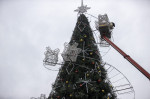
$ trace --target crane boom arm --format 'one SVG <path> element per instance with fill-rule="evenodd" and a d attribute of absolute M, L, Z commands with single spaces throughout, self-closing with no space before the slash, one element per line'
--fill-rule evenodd
<path fill-rule="evenodd" d="M 104 35 L 103 34 L 103 39 L 107 42 L 115 49 L 126 59 L 135 67 L 143 74 L 150 80 L 150 74 L 136 62 L 128 55 L 124 52 L 112 42 Z"/>

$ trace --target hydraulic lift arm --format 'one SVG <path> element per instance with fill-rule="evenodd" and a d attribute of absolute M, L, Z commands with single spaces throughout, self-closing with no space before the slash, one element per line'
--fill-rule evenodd
<path fill-rule="evenodd" d="M 107 42 L 115 49 L 126 59 L 135 67 L 143 74 L 150 80 L 150 74 L 137 63 L 128 55 L 124 52 L 112 42 L 104 35 L 103 34 L 103 39 Z"/>

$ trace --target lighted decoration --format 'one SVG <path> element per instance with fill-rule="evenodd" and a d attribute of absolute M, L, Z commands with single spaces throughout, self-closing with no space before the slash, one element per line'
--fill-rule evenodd
<path fill-rule="evenodd" d="M 77 49 L 78 43 L 75 42 L 75 43 L 71 45 L 66 43 L 65 42 L 64 47 L 65 47 L 63 53 L 61 54 L 65 62 L 66 61 L 70 61 L 75 62 L 79 53 L 82 51 L 80 50 L 82 49 L 78 48 Z"/>
<path fill-rule="evenodd" d="M 117 94 L 117 98 L 121 99 L 122 97 L 122 95 L 126 97 L 132 97 L 129 99 L 135 99 L 135 92 L 132 85 L 131 84 L 127 78 L 126 76 L 117 69 L 113 66 L 105 62 L 106 63 L 102 63 L 103 67 L 107 70 L 107 73 L 108 79 L 104 80 L 106 81 L 110 83 L 110 84 L 109 86 L 115 90 L 112 90 L 116 93 L 114 94 Z M 108 94 L 109 98 L 113 97 L 111 95 L 111 94 Z"/>
<path fill-rule="evenodd" d="M 81 22 L 80 21 L 78 27 L 81 33 L 82 31 L 83 33 L 83 29 L 84 30 L 86 26 L 85 23 Z"/>
<path fill-rule="evenodd" d="M 79 6 L 78 9 L 74 10 L 75 11 L 79 13 L 80 15 L 80 13 L 84 13 L 87 12 L 88 8 L 89 9 L 91 8 L 86 6 L 88 5 L 83 5 L 83 0 L 82 0 L 80 8 Z"/>
<path fill-rule="evenodd" d="M 65 82 L 68 84 L 68 81 Z"/>
<path fill-rule="evenodd" d="M 44 65 L 48 65 L 55 66 L 57 64 L 58 60 L 58 55 L 60 50 L 59 49 L 51 50 L 51 48 L 50 47 L 46 47 L 45 58 L 43 61 L 44 63 Z"/>
<path fill-rule="evenodd" d="M 102 90 L 103 93 L 106 91 Z"/>
<path fill-rule="evenodd" d="M 72 94 L 70 94 L 70 97 L 72 97 Z"/>
<path fill-rule="evenodd" d="M 85 78 L 84 79 L 80 79 L 77 83 L 80 83 L 79 87 L 80 86 L 81 88 L 84 84 L 86 86 L 86 90 L 88 94 L 88 85 L 94 86 L 90 83 L 95 83 L 97 81 L 91 81 L 91 79 L 87 79 L 86 76 L 86 72 L 85 74 Z M 81 85 L 81 83 L 82 83 L 82 84 Z"/>
<path fill-rule="evenodd" d="M 69 62 L 67 67 L 66 70 L 69 75 L 73 70 L 74 68 L 74 64 L 71 62 Z"/>
<path fill-rule="evenodd" d="M 84 41 L 82 40 L 84 39 L 80 39 L 80 42 Z"/>
<path fill-rule="evenodd" d="M 88 77 L 89 75 L 87 72 L 86 76 Z"/>
<path fill-rule="evenodd" d="M 96 22 L 96 28 L 98 31 L 99 27 L 100 26 L 108 26 L 110 22 L 109 21 L 107 14 L 103 14 L 105 15 L 99 15 L 98 18 L 98 22 Z"/>
<path fill-rule="evenodd" d="M 84 38 L 88 37 L 86 36 L 88 35 L 84 35 Z"/>
<path fill-rule="evenodd" d="M 90 55 L 93 55 L 92 51 L 91 53 L 90 51 Z"/>
<path fill-rule="evenodd" d="M 82 60 L 84 61 L 86 57 L 85 56 L 85 55 L 89 55 L 88 51 L 89 52 L 94 50 L 89 50 L 89 48 L 85 48 L 85 42 L 83 42 L 83 49 L 82 47 L 83 59 Z"/>

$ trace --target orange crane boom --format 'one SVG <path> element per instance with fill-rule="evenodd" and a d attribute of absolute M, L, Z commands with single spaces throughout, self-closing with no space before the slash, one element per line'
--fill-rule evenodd
<path fill-rule="evenodd" d="M 115 49 L 126 59 L 136 68 L 150 80 L 150 74 L 136 62 L 128 55 L 124 52 L 112 42 L 108 39 L 110 38 L 108 38 L 104 35 L 101 37 Z"/>

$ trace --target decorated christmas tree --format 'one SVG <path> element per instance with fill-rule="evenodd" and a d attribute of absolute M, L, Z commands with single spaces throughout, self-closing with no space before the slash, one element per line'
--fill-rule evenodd
<path fill-rule="evenodd" d="M 104 65 L 102 61 L 101 56 L 93 35 L 92 30 L 89 23 L 87 18 L 84 13 L 90 8 L 88 7 L 83 5 L 83 1 L 82 0 L 81 7 L 74 11 L 77 11 L 79 15 L 77 19 L 77 22 L 70 41 L 69 44 L 65 43 L 65 48 L 62 54 L 61 54 L 63 58 L 64 61 L 60 68 L 56 79 L 53 85 L 52 86 L 52 90 L 48 98 L 49 99 L 115 99 L 116 97 L 113 88 L 108 79 L 106 69 L 105 71 Z M 45 57 L 44 61 L 45 65 L 56 65 L 58 60 L 58 56 L 59 50 L 51 50 L 48 46 L 47 48 L 47 52 L 45 53 Z"/>
<path fill-rule="evenodd" d="M 48 99 L 115 99 L 116 97 L 115 93 L 113 92 L 113 88 L 107 79 L 107 73 L 104 67 L 103 66 L 101 57 L 97 46 L 91 29 L 87 18 L 83 13 L 80 13 L 79 18 L 78 16 L 77 22 L 70 41 L 66 46 L 64 51 L 62 54 L 63 60 L 64 58 L 64 63 L 61 67 L 55 82 L 52 87 L 52 90 Z"/>
<path fill-rule="evenodd" d="M 132 85 L 131 84 L 125 75 L 118 70 L 118 69 L 111 65 L 107 63 L 102 61 L 102 58 L 99 49 L 97 45 L 100 45 L 100 49 L 103 47 L 108 47 L 111 45 L 114 47 L 118 47 L 111 41 L 112 31 L 114 29 L 115 25 L 114 23 L 109 21 L 107 14 L 102 15 L 100 14 L 99 13 L 98 18 L 90 14 L 86 13 L 88 9 L 90 9 L 91 8 L 83 5 L 83 0 L 82 0 L 81 5 L 76 11 L 78 12 L 77 22 L 72 35 L 71 39 L 69 43 L 65 43 L 65 47 L 63 53 L 62 51 L 61 55 L 63 58 L 63 62 L 58 59 L 61 57 L 58 57 L 59 53 L 59 49 L 52 50 L 50 47 L 46 47 L 45 57 L 43 61 L 44 63 L 44 67 L 51 71 L 57 71 L 55 67 L 57 65 L 62 65 L 60 66 L 58 74 L 54 83 L 52 86 L 52 89 L 48 98 L 43 94 L 38 98 L 43 99 L 127 99 L 131 98 L 131 99 L 135 98 L 135 92 Z M 95 21 L 96 28 L 100 34 L 99 36 L 95 34 L 95 36 L 93 36 L 94 31 L 92 30 L 88 21 L 88 18 L 84 15 L 89 15 L 99 20 Z M 31 99 L 38 99 L 33 97 L 32 97 Z M 52 69 L 51 67 L 55 68 L 55 70 Z M 125 55 L 124 57 L 129 57 Z"/>

